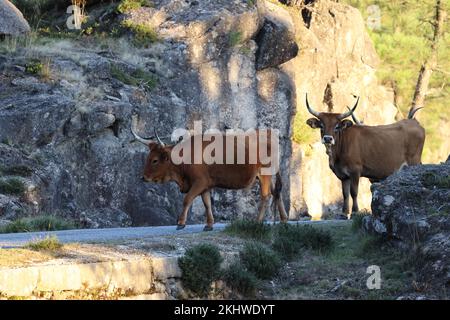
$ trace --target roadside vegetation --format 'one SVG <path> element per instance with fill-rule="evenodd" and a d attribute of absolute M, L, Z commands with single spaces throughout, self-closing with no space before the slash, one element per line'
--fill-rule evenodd
<path fill-rule="evenodd" d="M 48 236 L 43 239 L 40 239 L 32 241 L 28 243 L 24 246 L 24 248 L 29 249 L 36 251 L 47 251 L 52 252 L 60 250 L 63 246 L 63 245 L 58 239 L 56 236 Z"/>
<path fill-rule="evenodd" d="M 27 232 L 50 231 L 65 230 L 72 229 L 76 229 L 77 225 L 73 222 L 56 216 L 50 215 L 42 215 L 44 216 L 28 217 L 19 219 L 9 223 L 9 224 L 0 227 L 0 233 L 14 233 Z"/>
<path fill-rule="evenodd" d="M 256 222 L 237 220 L 227 227 L 222 236 L 240 239 L 244 242 L 237 255 L 231 255 L 221 267 L 220 275 L 202 286 L 207 289 L 202 298 L 214 293 L 214 281 L 222 280 L 229 290 L 227 298 L 288 299 L 396 299 L 403 296 L 415 296 L 440 294 L 430 291 L 430 286 L 419 273 L 427 257 L 420 256 L 415 252 L 405 253 L 396 248 L 393 243 L 377 236 L 368 235 L 362 228 L 363 219 L 368 213 L 362 212 L 352 216 L 352 221 L 311 226 L 295 225 L 267 225 L 268 232 L 261 236 L 261 225 Z M 377 290 L 368 290 L 367 281 L 371 274 L 366 272 L 371 265 L 379 266 L 381 271 L 381 288 Z M 188 270 L 189 274 L 197 274 L 201 272 L 192 265 Z M 197 265 L 201 265 L 204 260 L 199 257 Z M 216 247 L 214 255 L 220 250 Z"/>

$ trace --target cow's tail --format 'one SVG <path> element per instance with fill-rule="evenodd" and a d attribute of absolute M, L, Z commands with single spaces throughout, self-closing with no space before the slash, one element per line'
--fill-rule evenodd
<path fill-rule="evenodd" d="M 414 116 L 417 111 L 423 108 L 424 107 L 419 107 L 413 106 L 409 111 L 408 115 L 408 119 L 414 119 Z"/>
<path fill-rule="evenodd" d="M 276 174 L 276 178 L 275 185 L 272 191 L 273 199 L 272 204 L 272 208 L 274 223 L 276 220 L 276 216 L 278 212 L 278 202 L 281 196 L 282 186 L 282 181 L 280 173 L 279 172 Z"/>

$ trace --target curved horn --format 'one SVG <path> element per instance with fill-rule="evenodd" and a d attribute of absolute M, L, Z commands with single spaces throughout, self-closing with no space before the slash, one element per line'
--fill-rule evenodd
<path fill-rule="evenodd" d="M 319 117 L 320 113 L 317 112 L 310 107 L 307 97 L 307 92 L 306 94 L 306 105 L 309 112 L 316 117 Z"/>
<path fill-rule="evenodd" d="M 341 120 L 348 117 L 353 114 L 353 113 L 355 110 L 357 106 L 359 101 L 359 97 L 358 97 L 356 102 L 353 108 L 347 112 L 338 116 L 338 119 Z"/>
<path fill-rule="evenodd" d="M 354 113 L 352 113 L 351 116 L 352 116 L 352 120 L 358 125 L 363 125 L 362 122 L 359 121 L 356 117 Z M 350 112 L 352 110 L 347 106 L 347 108 Z"/>
<path fill-rule="evenodd" d="M 131 129 L 131 131 L 136 140 L 148 146 L 150 143 L 154 142 L 154 140 L 150 138 L 144 138 L 139 136 L 134 130 L 134 126 L 136 121 L 136 117 L 134 115 L 132 118 Z"/>
<path fill-rule="evenodd" d="M 155 127 L 154 132 L 154 133 L 159 144 L 163 147 L 165 146 L 165 143 L 163 142 L 162 141 L 159 137 L 157 131 Z"/>
<path fill-rule="evenodd" d="M 415 107 L 411 108 L 408 114 L 408 119 L 412 119 L 414 118 L 414 114 L 419 110 L 423 108 L 424 107 Z"/>

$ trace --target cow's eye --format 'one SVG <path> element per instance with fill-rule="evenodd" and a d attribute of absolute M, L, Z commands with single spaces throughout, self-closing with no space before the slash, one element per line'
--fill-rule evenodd
<path fill-rule="evenodd" d="M 340 125 L 336 125 L 336 127 L 334 129 L 335 132 L 339 131 L 341 129 Z"/>
<path fill-rule="evenodd" d="M 152 162 L 152 164 L 157 164 L 158 162 L 157 158 L 156 160 L 155 158 Z"/>

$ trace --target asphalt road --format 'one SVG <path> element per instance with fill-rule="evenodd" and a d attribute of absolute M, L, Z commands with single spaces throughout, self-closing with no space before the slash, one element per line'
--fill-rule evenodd
<path fill-rule="evenodd" d="M 37 232 L 22 233 L 0 234 L 0 248 L 13 248 L 20 247 L 29 242 L 42 239 L 49 235 L 55 235 L 62 243 L 79 242 L 98 242 L 115 241 L 146 238 L 160 236 L 183 234 L 187 234 L 203 232 L 204 224 L 197 224 L 193 225 L 187 225 L 183 230 L 176 230 L 176 226 L 133 227 L 129 228 L 88 229 L 67 230 L 61 231 Z M 334 222 L 345 222 L 345 220 L 325 220 L 323 221 L 307 221 L 291 222 L 289 223 L 310 224 L 320 224 Z M 223 223 L 215 223 L 213 232 L 223 230 L 227 224 Z"/>

